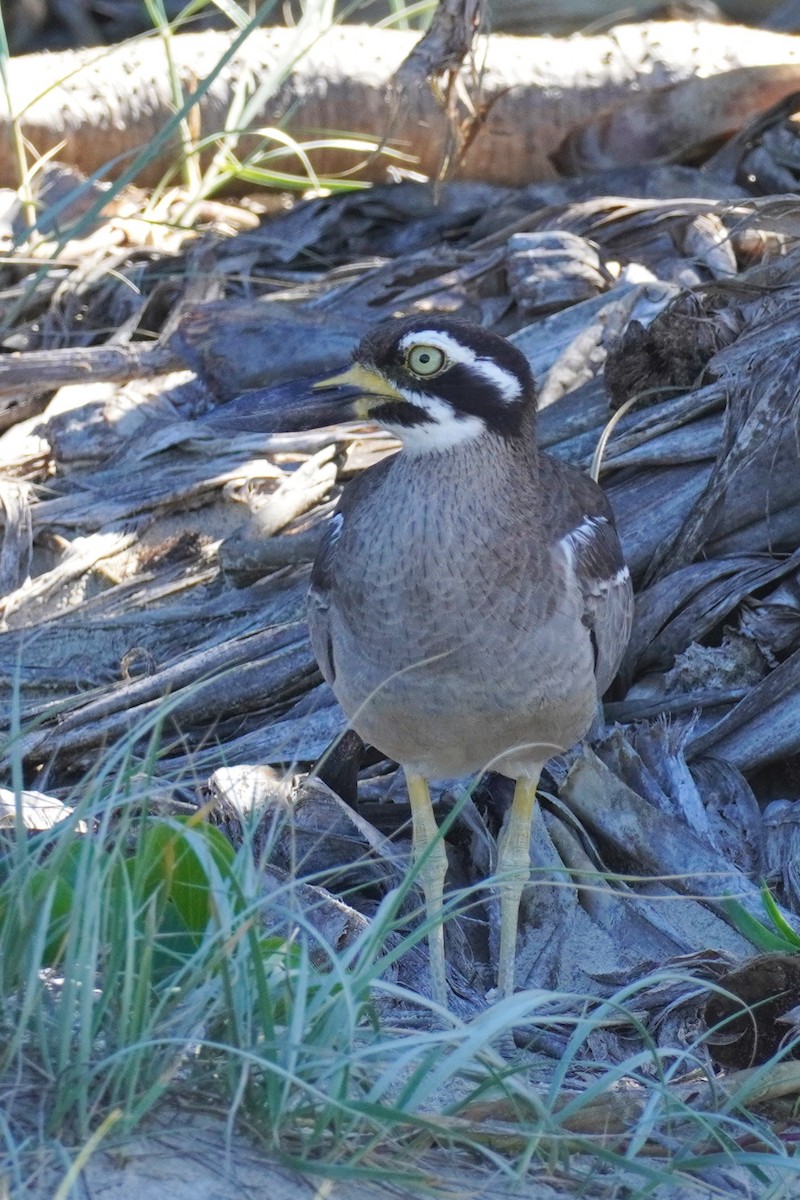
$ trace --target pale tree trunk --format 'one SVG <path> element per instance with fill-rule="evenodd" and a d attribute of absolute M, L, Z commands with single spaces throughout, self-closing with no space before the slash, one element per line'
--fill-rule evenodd
<path fill-rule="evenodd" d="M 622 26 L 604 36 L 551 39 L 494 36 L 476 41 L 473 66 L 461 72 L 467 89 L 484 118 L 463 159 L 460 177 L 517 185 L 555 176 L 551 156 L 568 133 L 635 92 L 649 92 L 678 81 L 746 67 L 727 80 L 723 74 L 709 82 L 697 139 L 738 129 L 747 118 L 800 86 L 800 44 L 790 36 L 712 23 L 673 22 Z M 116 47 L 12 59 L 8 65 L 11 94 L 26 136 L 38 154 L 64 143 L 57 157 L 92 173 L 115 157 L 150 144 L 174 112 L 163 46 L 154 40 Z M 350 25 L 329 30 L 301 59 L 256 120 L 258 125 L 281 125 L 297 138 L 332 130 L 382 137 L 414 156 L 413 167 L 427 175 L 437 174 L 452 128 L 439 102 L 425 85 L 407 91 L 393 113 L 388 85 L 419 35 Z M 244 78 L 255 87 L 280 61 L 294 35 L 289 29 L 256 30 L 221 71 L 198 106 L 200 131 L 208 135 L 222 129 L 235 87 Z M 174 37 L 171 51 L 187 93 L 209 74 L 232 41 L 226 34 L 206 33 Z M 352 152 L 321 149 L 312 158 L 320 174 L 350 168 L 364 156 Z M 178 144 L 174 141 L 139 172 L 139 183 L 153 184 L 178 160 Z M 10 137 L 0 138 L 0 184 L 16 183 Z M 387 161 L 376 157 L 361 174 L 374 179 L 385 178 Z M 129 164 L 132 156 L 105 172 L 111 178 Z"/>
<path fill-rule="evenodd" d="M 566 0 L 488 0 L 488 16 L 492 29 L 520 35 L 536 31 L 558 34 L 608 27 L 621 21 L 649 20 L 668 7 L 662 0 Z M 717 0 L 717 6 L 722 15 L 733 21 L 740 21 L 760 25 L 777 9 L 782 7 L 782 0 Z"/>

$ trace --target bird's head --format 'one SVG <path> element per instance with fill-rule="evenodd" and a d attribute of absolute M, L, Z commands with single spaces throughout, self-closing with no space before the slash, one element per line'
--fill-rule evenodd
<path fill-rule="evenodd" d="M 349 370 L 314 383 L 315 394 L 336 388 L 354 417 L 373 420 L 397 436 L 411 453 L 439 452 L 489 432 L 504 438 L 520 437 L 535 406 L 535 387 L 528 361 L 520 350 L 499 335 L 455 319 L 431 316 L 383 323 L 365 337 L 355 351 Z"/>
<path fill-rule="evenodd" d="M 531 370 L 523 353 L 505 339 L 478 326 L 447 317 L 433 316 L 383 322 L 366 335 L 356 349 L 349 369 L 326 378 L 309 377 L 246 392 L 202 419 L 205 427 L 221 432 L 273 432 L 314 428 L 355 420 L 373 420 L 401 439 L 406 450 L 414 454 L 443 451 L 489 433 L 505 439 L 527 438 L 535 407 L 535 388 Z"/>

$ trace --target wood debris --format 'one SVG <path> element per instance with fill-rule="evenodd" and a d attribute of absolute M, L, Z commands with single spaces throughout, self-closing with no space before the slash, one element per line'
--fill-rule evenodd
<path fill-rule="evenodd" d="M 800 823 L 800 452 L 798 438 L 800 199 L 762 194 L 750 163 L 755 141 L 739 136 L 698 166 L 641 163 L 517 188 L 479 183 L 406 183 L 299 203 L 252 226 L 198 231 L 179 244 L 142 244 L 137 223 L 88 269 L 75 242 L 72 260 L 3 270 L 9 310 L 0 362 L 0 665 L 5 763 L 19 762 L 27 785 L 75 805 L 100 755 L 121 745 L 160 795 L 191 796 L 234 838 L 254 837 L 276 929 L 292 927 L 283 899 L 304 878 L 297 897 L 323 943 L 348 947 L 406 872 L 409 853 L 408 805 L 394 769 L 353 739 L 313 660 L 304 623 L 305 591 L 317 541 L 346 479 L 394 448 L 385 435 L 367 427 L 303 428 L 287 419 L 285 404 L 300 379 L 342 363 L 364 329 L 387 315 L 446 312 L 484 323 L 513 338 L 531 360 L 540 388 L 539 436 L 543 447 L 588 469 L 604 437 L 599 464 L 637 585 L 637 618 L 630 648 L 606 712 L 610 728 L 577 756 L 551 763 L 551 787 L 537 822 L 518 959 L 521 983 L 602 997 L 664 965 L 686 972 L 685 989 L 641 991 L 637 1012 L 656 1045 L 685 1044 L 698 1027 L 710 989 L 755 947 L 730 914 L 732 897 L 751 921 L 767 920 L 759 884 L 766 879 L 790 928 L 800 928 L 800 875 L 795 854 Z M 439 788 L 454 887 L 476 888 L 494 869 L 494 840 L 509 799 L 504 781 L 491 777 L 468 795 L 459 780 Z M 475 904 L 448 923 L 448 963 L 458 1011 L 469 1017 L 484 1008 L 496 958 L 492 891 L 484 889 Z M 422 994 L 428 985 L 422 944 L 393 967 L 397 982 Z M 518 1041 L 557 1058 L 569 1038 L 520 1023 Z M 779 106 L 752 131 L 765 156 L 775 127 L 794 137 L 793 113 Z M 603 1028 L 602 1055 L 623 1059 L 642 1030 Z M 263 400 L 264 420 L 237 419 L 237 395 Z M 413 928 L 421 905 L 412 888 L 398 916 L 399 928 Z M 316 780 L 291 783 L 321 759 Z M 420 1019 L 396 1007 L 393 1020 Z"/>

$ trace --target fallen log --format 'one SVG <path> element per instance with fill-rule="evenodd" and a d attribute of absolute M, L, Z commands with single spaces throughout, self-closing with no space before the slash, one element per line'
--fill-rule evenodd
<path fill-rule="evenodd" d="M 663 129 L 657 151 L 660 157 L 678 157 L 682 146 L 731 133 L 756 112 L 800 87 L 800 46 L 792 36 L 708 22 L 650 23 L 622 26 L 605 35 L 562 39 L 497 37 L 478 40 L 473 66 L 462 73 L 480 124 L 477 135 L 470 134 L 460 169 L 461 177 L 514 185 L 555 177 L 552 156 L 566 136 L 636 92 L 648 92 L 690 80 L 705 93 L 694 132 L 681 123 L 672 141 Z M 197 107 L 190 123 L 197 140 L 222 131 L 238 88 L 250 95 L 271 76 L 277 86 L 252 117 L 250 128 L 287 130 L 297 139 L 336 130 L 383 140 L 411 156 L 413 168 L 435 177 L 453 132 L 450 120 L 428 87 L 415 89 L 393 107 L 388 84 L 418 39 L 416 33 L 352 26 L 332 28 L 301 54 L 295 29 L 257 29 L 236 47 L 229 35 L 210 32 L 173 37 L 170 52 L 185 96 L 196 95 Z M 13 114 L 0 98 L 0 184 L 18 183 L 10 131 L 14 116 L 38 155 L 59 147 L 59 157 L 86 172 L 115 178 L 126 171 L 142 185 L 155 184 L 179 164 L 181 151 L 164 46 L 153 38 L 114 47 L 19 57 L 7 63 Z M 318 175 L 358 169 L 360 178 L 385 179 L 391 159 L 375 154 L 364 164 L 365 150 L 321 146 L 309 154 Z M 285 80 L 282 64 L 299 54 Z"/>

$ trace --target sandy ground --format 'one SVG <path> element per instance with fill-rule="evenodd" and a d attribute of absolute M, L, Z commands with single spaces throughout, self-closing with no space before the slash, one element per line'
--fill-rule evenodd
<path fill-rule="evenodd" d="M 541 1200 L 555 1200 L 570 1193 L 538 1179 L 519 1185 L 501 1179 L 476 1159 L 444 1148 L 413 1159 L 413 1165 L 424 1170 L 431 1187 L 416 1188 L 373 1180 L 332 1179 L 323 1175 L 302 1175 L 272 1160 L 239 1133 L 228 1137 L 224 1121 L 209 1114 L 166 1110 L 148 1121 L 146 1128 L 110 1150 L 99 1149 L 85 1167 L 69 1195 L 69 1200 L 245 1200 L 387 1200 L 430 1195 L 463 1200 L 498 1200 L 525 1195 Z M 63 1172 L 45 1172 L 36 1179 L 30 1179 L 23 1192 L 27 1200 L 51 1200 L 63 1178 Z"/>
<path fill-rule="evenodd" d="M 223 1119 L 213 1115 L 174 1109 L 167 1105 L 146 1123 L 144 1128 L 113 1148 L 99 1149 L 85 1166 L 71 1190 L 59 1192 L 65 1200 L 363 1200 L 564 1200 L 578 1196 L 583 1200 L 611 1200 L 641 1196 L 642 1178 L 637 1172 L 603 1171 L 576 1154 L 569 1160 L 576 1173 L 575 1179 L 554 1179 L 543 1165 L 532 1164 L 524 1178 L 517 1181 L 501 1174 L 485 1159 L 443 1146 L 420 1152 L 410 1148 L 405 1165 L 423 1173 L 425 1184 L 411 1185 L 376 1179 L 331 1178 L 323 1174 L 301 1174 L 273 1160 L 240 1133 L 229 1136 Z M 741 1200 L 756 1200 L 764 1195 L 760 1185 L 742 1169 L 717 1169 L 706 1182 L 677 1173 L 647 1193 L 651 1200 L 718 1200 L 722 1195 Z M 0 1179 L 0 1196 L 30 1200 L 52 1200 L 64 1183 L 64 1160 L 57 1169 L 40 1161 L 40 1169 L 23 1183 L 22 1190 L 8 1192 Z M 779 1200 L 800 1196 L 793 1180 L 785 1191 L 770 1192 Z M 380 1160 L 376 1154 L 371 1163 L 373 1169 Z"/>

